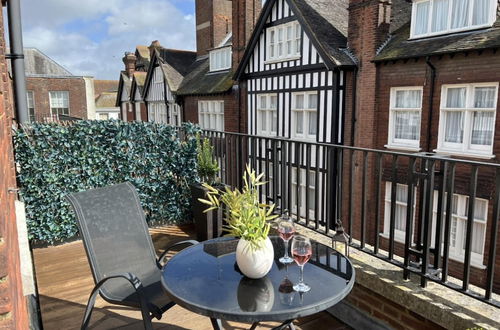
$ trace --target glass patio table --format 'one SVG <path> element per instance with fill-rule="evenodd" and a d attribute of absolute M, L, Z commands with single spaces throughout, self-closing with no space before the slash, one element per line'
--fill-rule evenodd
<path fill-rule="evenodd" d="M 255 328 L 260 321 L 279 321 L 283 322 L 277 329 L 281 329 L 287 326 L 293 327 L 292 321 L 297 318 L 317 313 L 327 309 L 342 300 L 353 288 L 355 277 L 355 271 L 350 262 L 344 255 L 322 244 L 312 241 L 312 257 L 304 267 L 304 280 L 311 288 L 310 292 L 302 293 L 295 292 L 292 287 L 299 281 L 299 268 L 295 263 L 287 265 L 281 264 L 278 259 L 284 254 L 284 242 L 278 237 L 271 237 L 275 254 L 275 259 L 271 270 L 264 278 L 256 280 L 245 277 L 237 267 L 235 253 L 238 240 L 233 238 L 220 238 L 209 240 L 183 250 L 170 259 L 162 271 L 162 283 L 167 295 L 176 303 L 185 308 L 196 313 L 210 317 L 214 329 L 221 329 L 221 320 L 253 323 L 251 329 Z"/>

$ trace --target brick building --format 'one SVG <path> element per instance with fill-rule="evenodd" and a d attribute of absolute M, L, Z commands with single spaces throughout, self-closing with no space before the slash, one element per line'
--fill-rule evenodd
<path fill-rule="evenodd" d="M 354 131 L 350 131 L 355 146 L 411 153 L 425 152 L 441 156 L 497 163 L 500 150 L 500 122 L 496 114 L 499 105 L 500 57 L 497 52 L 500 45 L 500 19 L 497 0 L 486 0 L 480 3 L 471 3 L 470 7 L 455 7 L 454 2 L 430 0 L 413 2 L 351 0 L 349 7 L 349 30 L 348 43 L 358 62 L 356 81 L 356 106 Z M 493 215 L 493 187 L 487 183 L 495 175 L 491 172 L 480 169 L 475 201 L 471 262 L 471 282 L 484 286 L 489 255 L 489 240 Z M 450 229 L 449 272 L 452 276 L 461 277 L 464 270 L 467 217 L 469 201 L 471 169 L 457 166 Z M 389 236 L 390 206 L 393 196 L 396 196 L 395 228 L 396 252 L 402 255 L 405 232 L 408 188 L 405 175 L 397 178 L 396 194 L 390 194 L 393 187 L 390 175 L 385 175 L 380 191 L 381 197 L 385 203 L 378 214 L 383 220 L 378 230 L 382 238 L 382 245 L 388 247 L 385 238 Z M 436 226 L 439 180 L 437 180 L 432 201 L 432 229 Z M 377 201 L 375 181 L 368 181 L 366 188 L 369 193 L 369 204 Z M 415 187 L 413 212 L 422 212 L 420 202 L 422 189 Z M 421 240 L 419 230 L 421 215 L 416 218 L 412 236 Z M 376 215 L 372 209 L 367 218 L 372 228 Z M 493 284 L 496 291 L 500 290 L 500 279 L 497 274 Z M 495 275 L 500 272 L 500 262 L 497 257 Z M 403 169 L 407 164 L 400 162 L 398 166 Z M 360 217 L 358 209 L 354 217 Z M 384 173 L 391 172 L 386 166 Z M 369 238 L 375 233 L 368 233 Z"/>
<path fill-rule="evenodd" d="M 13 101 L 11 97 L 11 81 L 9 77 L 5 57 L 5 42 L 3 14 L 0 13 L 0 136 L 0 266 L 0 329 L 29 329 L 29 322 L 27 304 L 27 300 L 23 294 L 18 235 L 16 221 L 15 205 L 16 195 L 10 190 L 16 187 L 16 177 L 11 133 L 14 114 L 13 109 Z M 5 6 L 5 1 L 1 2 Z"/>
<path fill-rule="evenodd" d="M 95 119 L 94 83 L 92 77 L 74 76 L 70 72 L 37 49 L 33 48 L 25 48 L 26 77 L 29 114 L 31 121 L 45 121 L 59 118 L 60 116 L 82 119 Z"/>

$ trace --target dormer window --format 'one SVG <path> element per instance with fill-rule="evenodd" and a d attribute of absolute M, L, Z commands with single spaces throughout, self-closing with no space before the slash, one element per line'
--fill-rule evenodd
<path fill-rule="evenodd" d="M 216 71 L 226 70 L 231 68 L 231 54 L 232 56 L 231 46 L 220 48 L 210 51 L 210 70 L 211 72 Z"/>
<path fill-rule="evenodd" d="M 418 0 L 413 3 L 412 16 L 411 37 L 416 38 L 458 32 L 491 26 L 495 20 L 496 12 L 497 0 Z"/>
<path fill-rule="evenodd" d="M 289 23 L 283 24 L 267 29 L 267 40 L 268 46 L 266 60 L 269 61 L 283 61 L 297 58 L 300 56 L 301 40 L 301 28 L 298 22 L 291 22 Z"/>

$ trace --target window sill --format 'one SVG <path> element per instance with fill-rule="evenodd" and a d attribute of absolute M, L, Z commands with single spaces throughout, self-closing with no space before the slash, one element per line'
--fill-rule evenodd
<path fill-rule="evenodd" d="M 488 267 L 484 265 L 480 262 L 476 262 L 478 261 L 471 260 L 471 267 L 473 267 L 480 270 L 484 270 Z M 449 259 L 450 259 L 457 262 L 464 263 L 464 259 L 459 256 L 457 256 L 449 255 Z M 394 241 L 401 244 L 405 244 L 405 239 L 400 239 L 402 238 L 395 234 Z M 389 239 L 389 234 L 384 232 L 380 233 L 379 232 L 379 236 L 385 239 Z"/>
<path fill-rule="evenodd" d="M 403 151 L 420 152 L 422 149 L 419 147 L 412 146 L 406 145 L 397 145 L 387 144 L 383 146 L 388 149 L 390 149 Z"/>
<path fill-rule="evenodd" d="M 455 29 L 450 30 L 446 30 L 438 32 L 434 32 L 418 35 L 411 35 L 408 41 L 417 41 L 423 39 L 435 37 L 448 36 L 453 34 L 464 33 L 472 32 L 492 27 L 494 23 L 495 22 L 488 22 L 488 23 L 480 25 L 473 26 Z"/>
<path fill-rule="evenodd" d="M 267 60 L 263 63 L 266 64 L 274 64 L 284 62 L 297 60 L 301 58 L 301 57 L 299 54 L 298 56 L 294 56 L 290 57 L 275 59 Z"/>
<path fill-rule="evenodd" d="M 433 152 L 438 153 L 444 155 L 456 156 L 468 158 L 488 159 L 492 159 L 496 158 L 496 155 L 488 154 L 483 154 L 475 153 L 472 151 L 459 151 L 443 149 L 434 149 Z"/>

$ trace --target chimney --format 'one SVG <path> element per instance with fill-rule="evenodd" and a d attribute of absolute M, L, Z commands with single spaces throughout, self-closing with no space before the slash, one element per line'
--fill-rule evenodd
<path fill-rule="evenodd" d="M 152 58 L 153 53 L 154 49 L 160 48 L 161 46 L 160 42 L 157 40 L 153 40 L 155 41 L 152 41 L 150 46 L 148 47 L 150 54 L 150 58 Z"/>
<path fill-rule="evenodd" d="M 376 114 L 376 102 L 363 102 L 367 99 L 375 101 L 377 97 L 375 88 L 377 80 L 377 66 L 372 62 L 376 54 L 378 49 L 389 36 L 391 2 L 387 0 L 349 0 L 348 43 L 348 47 L 358 60 L 358 69 L 356 86 L 352 87 L 363 91 L 363 93 L 357 93 L 356 108 L 356 135 L 354 138 L 355 145 L 360 147 L 375 148 L 376 135 L 375 137 L 377 119 Z"/>
<path fill-rule="evenodd" d="M 133 53 L 129 52 L 125 52 L 125 54 L 122 60 L 125 65 L 125 70 L 129 78 L 132 77 L 132 76 L 135 71 L 136 62 L 137 58 L 136 57 Z"/>
<path fill-rule="evenodd" d="M 262 7 L 262 0 L 232 0 L 233 4 L 232 13 L 232 32 L 233 30 L 232 38 L 233 50 L 232 48 L 233 56 L 233 68 L 236 68 L 239 64 L 244 54 L 246 46 L 248 43 L 260 14 Z"/>
<path fill-rule="evenodd" d="M 208 54 L 208 50 L 213 48 L 219 45 L 225 37 L 231 30 L 232 26 L 232 0 L 196 0 L 196 32 L 197 54 L 198 57 Z"/>

